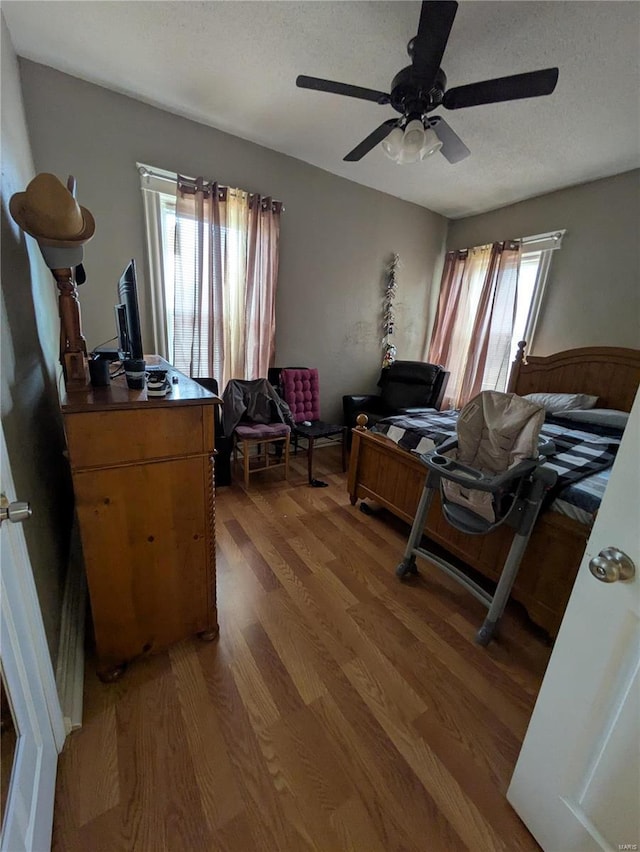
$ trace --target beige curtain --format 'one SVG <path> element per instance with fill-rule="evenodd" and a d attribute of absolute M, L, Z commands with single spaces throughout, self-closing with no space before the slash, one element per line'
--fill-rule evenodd
<path fill-rule="evenodd" d="M 488 389 L 505 390 L 508 375 L 511 340 L 517 300 L 517 285 L 521 248 L 519 242 L 497 243 L 476 247 L 465 252 L 449 252 L 445 265 L 437 316 L 428 359 L 433 363 L 441 363 L 449 370 L 450 375 L 443 404 L 444 408 L 459 408 L 480 391 Z"/>
<path fill-rule="evenodd" d="M 275 333 L 275 297 L 278 269 L 280 203 L 241 191 L 206 183 L 199 177 L 195 184 L 179 177 L 176 206 L 173 362 L 175 366 L 193 376 L 212 376 L 217 379 L 221 392 L 230 378 L 251 379 L 265 376 L 273 358 Z"/>
<path fill-rule="evenodd" d="M 464 251 L 451 251 L 446 254 L 433 333 L 428 354 L 428 362 L 435 364 L 446 364 L 449 359 L 453 328 L 460 299 L 462 283 L 468 252 Z"/>
<path fill-rule="evenodd" d="M 258 195 L 251 198 L 248 220 L 247 259 L 246 278 L 245 347 L 245 378 L 266 377 L 268 368 L 272 363 L 275 350 L 275 298 L 278 275 L 280 218 L 281 204 L 269 198 L 261 199 Z"/>

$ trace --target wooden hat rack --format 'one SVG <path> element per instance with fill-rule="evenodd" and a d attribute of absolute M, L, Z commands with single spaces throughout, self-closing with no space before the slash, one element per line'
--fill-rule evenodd
<path fill-rule="evenodd" d="M 50 267 L 59 291 L 59 313 L 61 326 L 60 335 L 60 362 L 62 366 L 67 390 L 76 390 L 86 387 L 90 381 L 88 365 L 86 340 L 82 332 L 81 315 L 76 278 L 76 266 L 54 268 Z M 76 198 L 76 179 L 69 175 L 67 182 L 67 188 L 73 197 Z M 50 266 L 50 259 L 40 245 L 46 263 Z M 59 257 L 65 249 L 59 249 L 55 257 Z M 68 250 L 77 254 L 77 248 L 72 248 Z"/>

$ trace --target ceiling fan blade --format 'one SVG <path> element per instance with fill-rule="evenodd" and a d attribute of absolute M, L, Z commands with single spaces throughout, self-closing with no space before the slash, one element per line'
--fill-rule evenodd
<path fill-rule="evenodd" d="M 418 78 L 432 83 L 440 66 L 445 50 L 456 13 L 458 4 L 455 0 L 425 0 L 422 4 L 418 32 L 413 43 L 413 54 L 412 61 L 414 75 Z"/>
<path fill-rule="evenodd" d="M 469 156 L 471 152 L 445 120 L 439 116 L 430 117 L 430 125 L 442 143 L 441 153 L 452 164 L 459 162 Z"/>
<path fill-rule="evenodd" d="M 388 136 L 392 129 L 398 125 L 398 119 L 391 119 L 386 121 L 344 157 L 344 161 L 353 162 L 360 160 L 379 143 Z"/>
<path fill-rule="evenodd" d="M 499 78 L 470 84 L 450 89 L 445 93 L 443 104 L 445 108 L 452 110 L 479 105 L 548 95 L 553 92 L 557 83 L 559 73 L 558 68 L 549 68 L 543 70 Z"/>
<path fill-rule="evenodd" d="M 296 85 L 301 88 L 309 89 L 347 96 L 370 101 L 383 105 L 390 103 L 390 97 L 388 94 L 378 91 L 343 83 L 326 80 L 318 78 L 301 75 L 296 78 Z"/>

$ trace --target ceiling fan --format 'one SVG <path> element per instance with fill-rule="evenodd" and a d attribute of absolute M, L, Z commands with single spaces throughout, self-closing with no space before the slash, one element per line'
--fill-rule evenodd
<path fill-rule="evenodd" d="M 406 46 L 412 63 L 400 71 L 392 80 L 390 94 L 362 87 L 301 75 L 295 80 L 298 87 L 342 95 L 375 102 L 381 105 L 390 104 L 401 116 L 384 122 L 349 153 L 344 157 L 344 161 L 359 161 L 381 141 L 386 154 L 398 162 L 415 162 L 439 150 L 451 164 L 468 157 L 471 152 L 442 117 L 428 115 L 440 106 L 450 110 L 505 101 L 549 95 L 554 91 L 558 78 L 558 68 L 552 68 L 482 81 L 446 90 L 446 75 L 440 67 L 458 6 L 454 0 L 423 0 L 417 34 Z"/>

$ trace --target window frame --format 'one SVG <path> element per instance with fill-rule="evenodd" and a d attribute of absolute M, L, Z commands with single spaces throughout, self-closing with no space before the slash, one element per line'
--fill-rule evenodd
<path fill-rule="evenodd" d="M 542 253 L 536 276 L 532 297 L 522 340 L 526 340 L 526 347 L 527 353 L 531 351 L 543 305 L 549 280 L 549 275 L 553 254 L 557 250 L 562 248 L 563 237 L 566 233 L 566 229 L 559 230 L 522 238 L 522 255 L 538 250 Z"/>
<path fill-rule="evenodd" d="M 143 202 L 147 255 L 151 302 L 154 351 L 165 359 L 170 360 L 170 345 L 167 323 L 168 313 L 166 299 L 166 289 L 164 259 L 164 243 L 162 206 L 169 198 L 175 200 L 178 174 L 137 162 L 136 167 L 139 175 Z"/>

